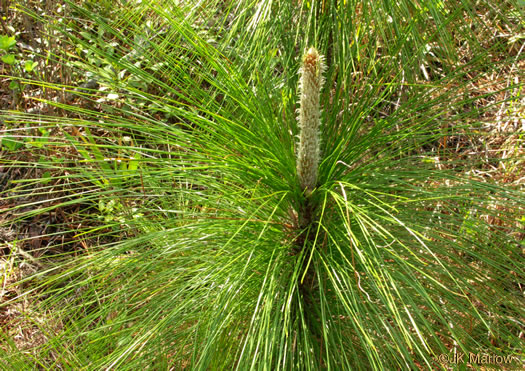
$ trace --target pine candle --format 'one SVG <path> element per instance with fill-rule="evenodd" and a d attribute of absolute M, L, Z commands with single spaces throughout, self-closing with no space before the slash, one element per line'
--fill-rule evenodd
<path fill-rule="evenodd" d="M 298 121 L 300 130 L 297 166 L 297 171 L 302 189 L 308 194 L 316 187 L 320 152 L 320 108 L 319 104 L 320 90 L 323 83 L 322 73 L 324 69 L 323 59 L 315 48 L 311 47 L 306 53 L 303 58 L 302 66 L 300 70 L 300 80 L 299 84 L 300 96 L 300 104 Z"/>

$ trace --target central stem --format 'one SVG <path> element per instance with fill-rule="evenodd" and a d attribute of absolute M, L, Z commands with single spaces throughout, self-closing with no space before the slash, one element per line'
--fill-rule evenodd
<path fill-rule="evenodd" d="M 312 47 L 306 53 L 303 58 L 303 63 L 300 72 L 301 76 L 299 86 L 300 91 L 299 126 L 300 129 L 297 165 L 297 171 L 301 187 L 305 191 L 307 195 L 313 191 L 317 184 L 318 169 L 320 153 L 320 134 L 319 130 L 320 124 L 320 108 L 319 104 L 320 96 L 320 91 L 323 81 L 322 74 L 324 67 L 322 59 L 317 50 Z"/>

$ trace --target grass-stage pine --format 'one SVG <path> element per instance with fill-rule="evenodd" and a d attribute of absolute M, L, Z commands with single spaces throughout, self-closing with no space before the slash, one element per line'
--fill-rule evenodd
<path fill-rule="evenodd" d="M 19 81 L 18 101 L 1 111 L 1 225 L 5 247 L 0 250 L 0 363 L 11 369 L 87 369 L 303 370 L 437 369 L 446 367 L 440 354 L 482 354 L 513 357 L 513 363 L 499 367 L 518 367 L 523 349 L 523 219 L 524 211 L 522 130 L 516 120 L 523 103 L 523 37 L 523 9 L 515 0 L 413 1 L 174 1 L 61 1 L 58 7 L 11 5 L 41 36 L 28 43 L 25 33 L 16 35 L 18 59 L 36 61 L 34 73 L 5 66 L 2 81 Z"/>

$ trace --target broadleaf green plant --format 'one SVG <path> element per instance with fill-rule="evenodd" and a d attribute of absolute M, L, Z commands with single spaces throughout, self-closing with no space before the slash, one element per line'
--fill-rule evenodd
<path fill-rule="evenodd" d="M 514 91 L 517 85 L 492 85 L 489 93 L 471 92 L 472 84 L 487 85 L 486 75 L 514 64 L 502 38 L 484 46 L 480 33 L 487 29 L 483 12 L 490 13 L 512 31 L 520 27 L 506 1 L 334 1 L 150 1 L 122 1 L 116 10 L 98 2 L 66 2 L 65 15 L 47 20 L 60 36 L 64 52 L 49 53 L 83 80 L 95 79 L 99 87 L 86 93 L 68 86 L 74 100 L 34 98 L 61 113 L 47 116 L 3 111 L 1 118 L 17 125 L 21 137 L 29 127 L 46 127 L 50 136 L 44 162 L 11 162 L 6 166 L 50 170 L 51 178 L 17 183 L 4 192 L 12 222 L 22 223 L 60 211 L 81 221 L 54 225 L 48 236 L 67 236 L 42 251 L 39 271 L 11 285 L 23 288 L 18 296 L 0 304 L 3 308 L 29 299 L 26 327 L 42 332 L 46 340 L 27 348 L 16 343 L 13 330 L 3 329 L 3 363 L 15 367 L 94 369 L 264 369 L 445 369 L 442 356 L 469 352 L 511 357 L 514 366 L 520 362 L 523 325 L 523 259 L 518 221 L 524 210 L 523 190 L 485 178 L 470 170 L 486 167 L 484 160 L 457 154 L 447 140 L 482 139 L 481 120 L 502 93 Z M 325 56 L 324 84 L 319 84 L 319 137 L 313 176 L 301 180 L 301 128 L 295 114 L 302 96 L 299 81 L 304 52 Z M 64 86 L 34 81 L 34 85 L 59 92 Z M 316 57 L 315 67 L 320 79 L 320 59 Z"/>

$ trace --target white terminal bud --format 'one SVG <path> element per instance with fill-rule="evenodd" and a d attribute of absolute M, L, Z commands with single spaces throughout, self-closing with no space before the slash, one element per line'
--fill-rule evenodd
<path fill-rule="evenodd" d="M 320 153 L 320 107 L 319 103 L 320 95 L 320 90 L 324 81 L 322 75 L 324 68 L 323 57 L 319 55 L 318 51 L 312 47 L 306 53 L 303 58 L 303 62 L 300 71 L 300 80 L 299 84 L 300 96 L 300 104 L 298 121 L 300 130 L 299 141 L 299 146 L 297 156 L 297 171 L 301 187 L 309 193 L 316 187 Z"/>

